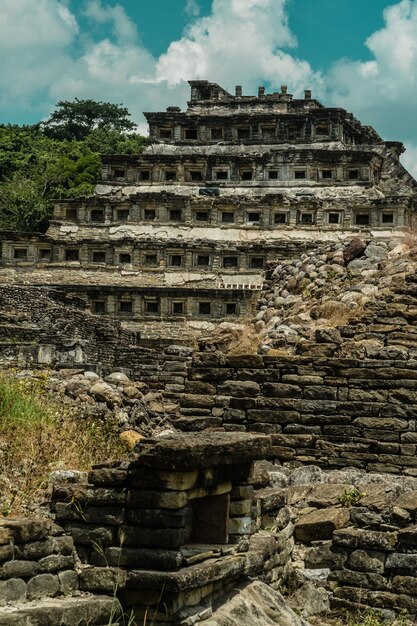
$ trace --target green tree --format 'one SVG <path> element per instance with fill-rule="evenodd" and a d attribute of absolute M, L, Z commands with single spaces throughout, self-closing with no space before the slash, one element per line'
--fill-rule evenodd
<path fill-rule="evenodd" d="M 0 227 L 13 229 L 31 232 L 40 230 L 45 232 L 49 216 L 50 218 L 51 205 L 39 192 L 39 187 L 34 180 L 29 179 L 19 172 L 15 172 L 10 180 L 0 185 Z"/>
<path fill-rule="evenodd" d="M 74 101 L 59 101 L 56 106 L 55 110 L 47 121 L 42 123 L 42 127 L 46 135 L 54 138 L 64 140 L 84 140 L 94 129 L 102 129 L 113 130 L 123 132 L 134 130 L 136 126 L 129 118 L 130 114 L 127 108 L 116 104 L 105 102 L 90 100 L 80 100 L 76 97 Z"/>
<path fill-rule="evenodd" d="M 100 176 L 101 162 L 100 154 L 139 154 L 147 144 L 148 139 L 129 131 L 135 126 L 129 119 L 129 112 L 120 106 L 100 102 L 77 100 L 73 103 L 60 101 L 57 105 L 57 110 L 47 122 L 32 126 L 0 125 L 0 227 L 27 231 L 46 230 L 52 212 L 54 199 L 86 196 L 93 193 L 95 185 Z M 64 117 L 72 112 L 72 117 Z"/>
<path fill-rule="evenodd" d="M 134 133 L 122 133 L 115 130 L 104 128 L 97 128 L 90 133 L 84 140 L 84 144 L 90 148 L 93 152 L 97 152 L 101 154 L 140 154 L 149 142 L 149 139 L 138 134 Z"/>
<path fill-rule="evenodd" d="M 0 177 L 0 227 L 29 231 L 45 229 L 53 208 L 53 200 L 68 197 L 77 197 L 92 194 L 101 169 L 100 155 L 81 142 L 71 141 L 60 141 L 47 137 L 37 128 L 31 127 L 23 129 L 12 127 L 2 127 L 0 131 L 0 161 L 2 165 Z"/>

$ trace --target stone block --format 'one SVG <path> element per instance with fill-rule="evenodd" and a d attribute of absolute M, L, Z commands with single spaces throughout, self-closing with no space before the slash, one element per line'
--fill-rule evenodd
<path fill-rule="evenodd" d="M 309 542 L 318 540 L 331 539 L 334 532 L 335 531 L 348 525 L 350 517 L 349 512 L 346 508 L 332 508 L 314 511 L 303 516 L 296 522 L 295 527 L 294 534 L 296 541 Z"/>
<path fill-rule="evenodd" d="M 347 554 L 332 547 L 330 541 L 329 543 L 320 545 L 320 546 L 308 548 L 305 555 L 305 567 L 311 569 L 320 569 L 327 568 L 331 570 L 343 568 L 347 558 Z"/>
<path fill-rule="evenodd" d="M 126 583 L 127 575 L 128 573 L 119 568 L 107 567 L 95 567 L 83 569 L 80 575 L 80 588 L 82 591 L 86 591 L 94 593 L 109 593 L 110 595 L 114 595 L 122 589 L 123 589 Z"/>
<path fill-rule="evenodd" d="M 392 418 L 382 418 L 374 417 L 376 418 L 366 417 L 359 417 L 354 420 L 353 423 L 355 426 L 359 426 L 365 428 L 378 430 L 378 429 L 390 431 L 402 431 L 408 429 L 408 421 L 400 419 Z"/>
<path fill-rule="evenodd" d="M 282 381 L 286 383 L 292 383 L 300 385 L 319 385 L 323 384 L 324 380 L 322 376 L 310 375 L 285 374 L 284 374 L 282 376 Z"/>
<path fill-rule="evenodd" d="M 216 395 L 216 387 L 212 384 L 200 381 L 191 381 L 187 380 L 185 383 L 184 390 L 185 394 L 211 395 Z"/>
<path fill-rule="evenodd" d="M 260 422 L 264 423 L 277 424 L 283 425 L 298 422 L 300 418 L 300 414 L 298 412 L 275 409 L 249 409 L 247 413 L 248 421 Z"/>
<path fill-rule="evenodd" d="M 244 498 L 253 499 L 254 489 L 252 485 L 233 485 L 230 495 L 231 499 L 246 499 Z"/>
<path fill-rule="evenodd" d="M 230 503 L 230 513 L 231 517 L 243 516 L 247 516 L 251 514 L 252 506 L 252 500 L 251 499 L 247 500 L 235 500 Z"/>
<path fill-rule="evenodd" d="M 197 467 L 202 469 L 220 466 L 237 465 L 241 463 L 246 463 L 258 458 L 264 458 L 268 454 L 271 443 L 267 436 L 242 433 L 197 433 L 186 437 L 169 438 L 165 437 L 149 444 L 143 443 L 140 448 L 135 459 L 132 463 L 132 467 L 143 467 L 154 468 L 158 470 L 170 470 L 174 468 L 178 471 L 186 471 L 193 470 Z"/>
<path fill-rule="evenodd" d="M 237 380 L 252 380 L 258 383 L 271 382 L 278 382 L 280 379 L 280 374 L 279 370 L 269 369 L 249 369 L 247 368 L 243 369 L 237 369 Z"/>
<path fill-rule="evenodd" d="M 340 586 L 335 589 L 333 593 L 336 598 L 347 600 L 356 606 L 370 606 L 374 608 L 380 608 L 385 609 L 398 607 L 398 595 L 396 594 L 384 591 L 377 591 L 364 589 L 360 587 Z"/>
<path fill-rule="evenodd" d="M 225 410 L 224 408 L 223 418 L 224 422 L 237 423 L 243 423 L 246 419 L 246 412 L 242 410 L 234 409 L 230 408 L 226 408 Z"/>
<path fill-rule="evenodd" d="M 397 593 L 403 593 L 412 595 L 417 597 L 417 578 L 414 576 L 400 576 L 398 575 L 393 577 L 392 582 L 392 589 Z"/>
<path fill-rule="evenodd" d="M 302 388 L 296 385 L 279 383 L 265 383 L 263 386 L 263 394 L 268 397 L 283 398 L 301 398 L 303 394 L 302 393 Z"/>
<path fill-rule="evenodd" d="M 84 506 L 64 503 L 57 503 L 55 510 L 57 520 L 68 521 L 83 521 L 87 523 L 98 524 L 107 524 L 120 525 L 124 520 L 124 509 L 120 506 L 93 506 L 88 504 Z"/>
<path fill-rule="evenodd" d="M 0 526 L 0 546 L 6 545 L 9 544 L 12 539 L 12 534 L 9 528 L 3 527 Z"/>
<path fill-rule="evenodd" d="M 384 532 L 348 527 L 350 528 L 341 529 L 336 531 L 333 536 L 333 543 L 338 546 L 356 549 L 367 549 L 381 551 L 394 552 L 397 542 L 397 532 Z"/>
<path fill-rule="evenodd" d="M 5 580 L 6 581 L 0 581 L 0 606 L 22 602 L 26 601 L 27 593 L 27 585 L 22 579 L 16 578 Z"/>
<path fill-rule="evenodd" d="M 77 545 L 86 545 L 90 546 L 93 544 L 105 545 L 113 543 L 115 539 L 115 530 L 110 526 L 97 526 L 84 524 L 68 524 L 66 527 L 68 532 L 71 534 L 74 541 Z"/>
<path fill-rule="evenodd" d="M 177 510 L 161 509 L 129 509 L 126 514 L 126 519 L 127 523 L 134 524 L 138 526 L 161 528 L 182 528 L 191 525 L 192 515 L 190 507 L 186 507 Z"/>
<path fill-rule="evenodd" d="M 224 588 L 226 581 L 233 581 L 243 573 L 245 568 L 245 556 L 240 554 L 225 557 L 221 559 L 211 559 L 205 562 L 186 567 L 177 572 L 160 572 L 145 570 L 134 570 L 129 572 L 126 586 L 130 589 L 142 589 L 159 590 L 163 589 L 168 592 L 172 591 L 177 592 L 198 589 L 212 583 L 219 582 L 219 590 Z"/>
<path fill-rule="evenodd" d="M 234 535 L 247 535 L 253 532 L 252 522 L 252 518 L 248 516 L 244 517 L 229 518 L 228 522 L 228 533 Z"/>
<path fill-rule="evenodd" d="M 29 560 L 37 560 L 58 551 L 58 545 L 55 539 L 51 538 L 45 540 L 36 542 L 32 542 L 23 544 L 17 544 L 15 550 L 16 559 Z"/>
<path fill-rule="evenodd" d="M 219 388 L 219 393 L 225 396 L 240 397 L 240 398 L 247 397 L 257 397 L 260 393 L 260 388 L 259 384 L 253 381 L 232 381 L 225 381 Z"/>
<path fill-rule="evenodd" d="M 105 596 L 86 597 L 78 596 L 73 598 L 69 597 L 49 598 L 12 609 L 8 608 L 0 611 L 0 626 L 24 626 L 33 625 L 52 626 L 64 624 L 68 626 L 79 626 L 84 623 L 90 626 L 103 626 L 111 623 L 118 624 L 122 617 L 122 613 L 118 601 L 113 598 Z"/>
<path fill-rule="evenodd" d="M 406 554 L 394 552 L 388 555 L 385 566 L 387 571 L 393 571 L 413 576 L 417 573 L 417 554 Z"/>
<path fill-rule="evenodd" d="M 337 388 L 321 385 L 323 386 L 308 386 L 304 387 L 304 396 L 306 399 L 331 400 L 338 400 L 338 392 Z"/>
<path fill-rule="evenodd" d="M 128 480 L 130 487 L 137 488 L 163 490 L 185 491 L 191 489 L 196 483 L 198 475 L 198 470 L 194 470 L 182 472 L 170 471 L 154 470 L 146 468 L 138 468 L 130 470 Z"/>
<path fill-rule="evenodd" d="M 72 570 L 66 570 L 58 573 L 59 587 L 59 593 L 63 595 L 68 596 L 73 595 L 77 591 L 79 587 L 79 583 L 78 576 L 76 572 Z"/>
<path fill-rule="evenodd" d="M 123 567 L 131 569 L 143 569 L 169 571 L 179 569 L 183 559 L 180 550 L 173 550 L 145 548 L 110 547 L 105 550 L 105 560 L 107 565 L 113 567 Z"/>
<path fill-rule="evenodd" d="M 261 512 L 264 513 L 274 511 L 276 511 L 285 505 L 286 499 L 286 494 L 285 490 L 281 489 L 273 488 L 265 488 L 256 491 L 255 494 L 256 499 L 260 501 L 261 507 Z"/>
<path fill-rule="evenodd" d="M 190 371 L 189 378 L 191 380 L 198 380 L 210 382 L 213 381 L 218 381 L 229 380 L 233 378 L 234 373 L 233 369 L 229 368 L 221 368 L 209 367 L 207 368 L 194 368 Z"/>
<path fill-rule="evenodd" d="M 405 546 L 410 548 L 417 546 L 417 525 L 412 525 L 398 531 L 398 541 L 399 545 Z"/>
<path fill-rule="evenodd" d="M 217 366 L 225 364 L 226 358 L 224 354 L 212 353 L 209 352 L 205 353 L 197 353 L 193 354 L 192 359 L 193 368 L 204 367 L 202 368 Z"/>
<path fill-rule="evenodd" d="M 227 356 L 226 361 L 226 366 L 236 368 L 263 368 L 265 364 L 262 356 L 254 354 L 255 355 L 245 355 Z"/>
<path fill-rule="evenodd" d="M 127 469 L 114 468 L 108 467 L 98 467 L 92 469 L 88 474 L 88 482 L 94 485 L 99 486 L 118 487 L 124 485 L 127 477 Z"/>
<path fill-rule="evenodd" d="M 38 563 L 33 561 L 19 560 L 13 560 L 4 563 L 1 569 L 1 574 L 2 578 L 27 578 L 35 576 L 39 572 L 39 568 Z"/>
<path fill-rule="evenodd" d="M 187 493 L 184 491 L 158 491 L 136 490 L 132 490 L 128 492 L 127 501 L 127 506 L 130 508 L 141 508 L 150 509 L 154 508 L 159 509 L 180 509 L 186 506 L 188 501 Z"/>
<path fill-rule="evenodd" d="M 54 597 L 59 591 L 59 581 L 58 577 L 46 572 L 45 574 L 40 574 L 30 579 L 27 585 L 27 596 L 28 600 L 35 600 L 46 597 Z"/>
<path fill-rule="evenodd" d="M 359 571 L 381 573 L 384 571 L 384 565 L 386 557 L 386 553 L 375 551 L 356 550 L 350 554 L 348 564 L 351 569 Z"/>
<path fill-rule="evenodd" d="M 179 403 L 181 407 L 211 408 L 214 403 L 214 397 L 211 395 L 184 394 L 183 394 L 179 397 Z"/>
<path fill-rule="evenodd" d="M 0 521 L 0 529 L 6 529 L 12 534 L 13 538 L 16 543 L 23 543 L 41 540 L 47 537 L 50 532 L 52 525 L 52 521 L 32 518 L 15 518 L 11 519 L 7 518 L 2 518 Z"/>
<path fill-rule="evenodd" d="M 390 591 L 391 587 L 389 581 L 380 574 L 371 572 L 359 571 L 351 571 L 347 569 L 333 571 L 329 578 L 336 581 L 340 584 L 344 585 L 355 586 L 366 589 L 386 591 Z"/>
<path fill-rule="evenodd" d="M 74 560 L 73 556 L 54 555 L 50 555 L 43 558 L 38 561 L 39 572 L 55 572 L 73 567 L 74 567 Z"/>
<path fill-rule="evenodd" d="M 400 495 L 399 498 L 394 501 L 394 506 L 404 509 L 409 512 L 413 514 L 417 514 L 417 490 L 412 491 L 407 491 Z"/>
<path fill-rule="evenodd" d="M 0 545 L 0 563 L 3 561 L 7 561 L 13 559 L 15 556 L 15 549 L 14 544 L 10 543 L 8 544 Z"/>
<path fill-rule="evenodd" d="M 124 525 L 119 537 L 122 544 L 126 546 L 148 547 L 157 548 L 177 548 L 189 541 L 189 530 L 183 528 L 173 529 L 169 528 L 163 529 L 138 527 L 134 526 Z"/>
<path fill-rule="evenodd" d="M 72 536 L 62 535 L 64 536 L 55 537 L 54 542 L 57 547 L 57 551 L 61 554 L 67 556 L 72 555 L 74 548 L 74 541 Z"/>

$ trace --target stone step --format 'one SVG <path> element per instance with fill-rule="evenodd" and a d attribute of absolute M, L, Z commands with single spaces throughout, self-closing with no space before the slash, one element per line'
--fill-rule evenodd
<path fill-rule="evenodd" d="M 92 626 L 120 626 L 121 613 L 118 601 L 108 596 L 81 595 L 76 597 L 67 597 L 48 599 L 24 603 L 17 605 L 0 607 L 0 626 L 78 626 L 83 623 Z"/>
<path fill-rule="evenodd" d="M 173 425 L 180 430 L 188 432 L 193 431 L 201 431 L 207 428 L 217 428 L 222 426 L 222 418 L 218 417 L 208 416 L 189 416 L 181 418 L 173 420 Z"/>
<path fill-rule="evenodd" d="M 180 411 L 181 411 L 181 415 L 185 417 L 191 416 L 192 417 L 210 416 L 211 415 L 211 411 L 210 409 L 198 408 L 187 408 L 183 407 Z"/>

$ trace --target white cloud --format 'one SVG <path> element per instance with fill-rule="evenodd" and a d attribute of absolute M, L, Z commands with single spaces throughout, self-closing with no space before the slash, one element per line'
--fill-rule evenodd
<path fill-rule="evenodd" d="M 34 2 L 27 0 L 0 0 L 0 56 L 2 60 L 2 69 L 0 81 L 0 106 L 28 106 L 34 95 L 47 91 L 56 78 L 62 74 L 68 59 L 68 49 L 74 39 L 78 34 L 79 30 L 77 22 L 64 3 L 51 0 L 38 0 Z"/>
<path fill-rule="evenodd" d="M 417 139 L 417 126 L 415 122 L 415 103 L 417 99 L 417 0 L 402 0 L 384 10 L 384 26 L 367 39 L 366 44 L 372 55 L 372 59 L 366 62 L 345 60 L 338 61 L 325 78 L 328 92 L 328 101 L 337 106 L 344 106 L 353 112 L 362 122 L 372 124 L 384 139 L 405 141 L 410 154 L 403 157 L 403 162 L 417 175 L 417 157 L 416 153 Z"/>
<path fill-rule="evenodd" d="M 90 0 L 87 4 L 85 12 L 86 15 L 100 24 L 109 23 L 113 26 L 113 32 L 117 42 L 124 45 L 129 44 L 136 43 L 138 39 L 138 33 L 135 25 L 126 13 L 123 7 L 118 4 L 112 7 L 104 5 L 100 0 Z"/>
<path fill-rule="evenodd" d="M 242 84 L 246 89 L 255 90 L 261 80 L 268 82 L 276 87 L 291 78 L 290 88 L 299 92 L 302 88 L 320 85 L 319 75 L 314 73 L 309 64 L 283 51 L 282 47 L 295 47 L 296 41 L 288 25 L 286 11 L 286 0 L 213 0 L 212 14 L 194 21 L 180 40 L 171 43 L 166 53 L 161 56 L 157 65 L 157 80 L 166 80 L 170 85 L 175 85 L 186 79 L 206 78 L 217 82 L 230 89 L 236 84 Z"/>
<path fill-rule="evenodd" d="M 54 46 L 61 48 L 69 44 L 78 30 L 77 22 L 64 3 L 48 0 L 39 0 L 32 2 L 25 0 L 0 0 L 0 51 L 10 51 L 14 49 L 17 54 L 22 50 L 30 49 L 35 53 L 37 48 L 50 49 Z"/>
<path fill-rule="evenodd" d="M 185 10 L 188 16 L 193 17 L 197 17 L 200 13 L 200 7 L 197 1 L 198 0 L 187 0 Z"/>
<path fill-rule="evenodd" d="M 89 20 L 106 27 L 111 35 L 99 41 L 91 41 L 87 33 L 81 32 L 75 16 L 70 12 L 67 2 L 55 0 L 0 0 L 0 47 L 4 57 L 11 60 L 11 70 L 0 78 L 0 86 L 8 95 L 8 104 L 25 105 L 43 98 L 48 110 L 55 100 L 87 97 L 123 102 L 131 111 L 135 119 L 141 122 L 141 111 L 162 108 L 170 104 L 184 105 L 188 96 L 187 79 L 206 78 L 232 90 L 236 82 L 253 91 L 262 82 L 270 83 L 276 88 L 290 77 L 290 90 L 319 85 L 319 76 L 313 73 L 309 64 L 283 51 L 283 47 L 295 46 L 296 41 L 288 26 L 285 8 L 287 0 L 213 0 L 211 15 L 197 18 L 198 0 L 187 0 L 185 7 L 190 16 L 191 22 L 180 40 L 173 42 L 158 60 L 140 44 L 136 27 L 120 4 L 110 5 L 104 0 L 86 0 L 85 14 Z"/>

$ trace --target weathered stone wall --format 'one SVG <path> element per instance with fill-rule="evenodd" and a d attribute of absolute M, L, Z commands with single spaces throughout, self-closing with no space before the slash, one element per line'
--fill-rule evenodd
<path fill-rule="evenodd" d="M 76 568 L 76 555 L 72 537 L 65 535 L 63 529 L 53 524 L 50 520 L 30 518 L 1 519 L 0 518 L 0 626 L 16 626 L 40 624 L 59 624 L 64 623 L 68 626 L 77 626 L 86 620 L 93 626 L 103 626 L 108 623 L 113 611 L 116 619 L 120 611 L 111 597 L 102 596 L 80 593 L 79 578 Z"/>
<path fill-rule="evenodd" d="M 262 489 L 255 492 L 261 503 L 263 525 L 268 527 L 273 535 L 282 536 L 284 526 L 292 550 L 280 579 L 280 589 L 285 589 L 294 606 L 302 606 L 305 613 L 326 613 L 329 609 L 357 611 L 359 606 L 368 606 L 386 610 L 405 610 L 414 615 L 417 611 L 416 546 L 417 482 L 415 478 L 393 477 L 387 474 L 371 475 L 359 470 L 323 471 L 314 466 L 299 468 L 292 471 L 271 465 L 269 475 L 276 486 Z"/>
<path fill-rule="evenodd" d="M 123 363 L 125 368 L 129 369 L 133 377 L 147 384 L 150 388 L 165 389 L 169 391 L 173 389 L 183 389 L 187 373 L 187 367 L 191 362 L 193 351 L 190 347 L 178 345 L 169 345 L 162 349 L 148 348 L 139 346 L 126 348 L 120 351 L 119 355 L 120 363 Z"/>
<path fill-rule="evenodd" d="M 31 626 L 40 623 L 61 623 L 76 626 L 86 619 L 94 626 L 108 625 L 111 616 L 118 623 L 119 600 L 125 613 L 141 624 L 151 612 L 162 626 L 178 623 L 187 626 L 209 618 L 215 601 L 233 588 L 254 578 L 286 593 L 292 606 L 302 607 L 304 616 L 336 610 L 358 610 L 358 606 L 380 608 L 386 612 L 405 608 L 412 616 L 417 613 L 416 543 L 417 511 L 417 478 L 371 474 L 353 468 L 330 472 L 307 466 L 293 470 L 265 461 L 251 469 L 253 456 L 273 456 L 266 437 L 217 435 L 146 442 L 133 463 L 97 466 L 89 474 L 87 482 L 55 484 L 52 497 L 57 520 L 66 530 L 46 519 L 3 519 L 0 524 L 0 625 Z M 187 533 L 190 522 L 188 507 L 193 500 L 227 494 L 231 497 L 228 516 L 229 541 L 193 542 Z"/>
<path fill-rule="evenodd" d="M 135 616 L 138 624 L 143 623 L 149 610 L 158 614 L 158 624 L 180 623 L 186 624 L 187 613 L 196 614 L 210 610 L 213 599 L 225 591 L 238 579 L 261 571 L 263 564 L 278 547 L 269 537 L 257 537 L 251 545 L 249 540 L 260 528 L 259 508 L 253 497 L 253 459 L 268 455 L 270 443 L 267 437 L 257 435 L 214 434 L 181 438 L 142 441 L 132 462 L 96 467 L 89 473 L 88 484 L 56 484 L 53 493 L 53 507 L 57 520 L 74 539 L 78 554 L 84 566 L 80 576 L 81 590 L 97 593 L 116 593 L 124 609 Z M 268 572 L 276 567 L 276 561 L 266 565 Z"/>
<path fill-rule="evenodd" d="M 417 363 L 413 360 L 375 359 L 368 358 L 354 359 L 323 357 L 271 357 L 258 355 L 229 357 L 223 355 L 202 353 L 195 355 L 182 391 L 179 383 L 175 391 L 165 395 L 179 400 L 182 415 L 173 423 L 181 430 L 192 431 L 215 427 L 233 431 L 261 432 L 271 434 L 275 456 L 284 463 L 294 462 L 311 463 L 330 468 L 350 466 L 369 470 L 417 475 L 416 444 L 417 440 L 415 396 L 417 388 Z"/>
<path fill-rule="evenodd" d="M 46 287 L 17 287 L 1 286 L 0 291 L 0 353 L 3 363 L 8 366 L 20 365 L 71 366 L 86 365 L 114 369 L 119 351 L 136 343 L 136 333 L 123 329 L 120 323 L 92 315 L 81 300 L 57 289 L 50 289 Z"/>

